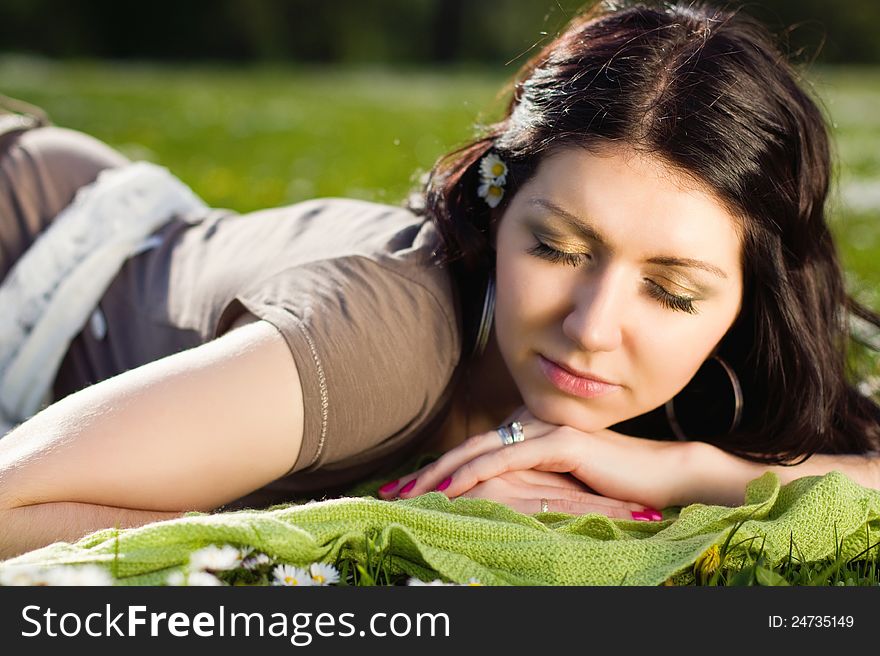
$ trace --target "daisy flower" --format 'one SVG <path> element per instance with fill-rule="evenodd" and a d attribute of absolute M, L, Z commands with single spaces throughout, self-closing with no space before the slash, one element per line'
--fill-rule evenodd
<path fill-rule="evenodd" d="M 109 586 L 113 585 L 113 580 L 110 574 L 102 567 L 95 565 L 87 565 L 75 567 L 56 567 L 49 570 L 46 574 L 47 584 L 53 586 Z"/>
<path fill-rule="evenodd" d="M 484 585 L 479 580 L 472 576 L 466 583 L 460 584 L 452 582 L 447 583 L 438 578 L 431 581 L 423 581 L 411 576 L 407 582 L 407 585 L 416 586 L 480 586 Z"/>
<path fill-rule="evenodd" d="M 220 586 L 225 585 L 216 576 L 204 571 L 195 571 L 189 572 L 177 571 L 170 574 L 165 583 L 170 586 L 197 586 L 201 587 L 208 586 Z"/>
<path fill-rule="evenodd" d="M 309 572 L 301 568 L 289 565 L 278 565 L 273 570 L 273 585 L 288 586 L 311 586 L 315 584 Z"/>
<path fill-rule="evenodd" d="M 338 583 L 340 579 L 339 573 L 333 565 L 317 562 L 310 565 L 309 572 L 315 584 L 324 586 Z"/>
<path fill-rule="evenodd" d="M 483 198 L 492 209 L 496 208 L 504 196 L 504 189 L 493 181 L 485 181 L 478 187 L 478 195 Z"/>
<path fill-rule="evenodd" d="M 233 569 L 239 566 L 241 562 L 241 555 L 238 549 L 232 546 L 228 545 L 221 547 L 214 545 L 209 545 L 190 554 L 190 568 L 194 571 L 220 571 Z"/>
<path fill-rule="evenodd" d="M 9 566 L 0 571 L 0 585 L 5 586 L 29 586 L 48 585 L 48 572 L 44 567 L 35 565 L 19 565 L 15 566 Z"/>
<path fill-rule="evenodd" d="M 271 564 L 272 560 L 266 553 L 256 553 L 252 555 L 247 555 L 247 557 L 242 560 L 242 565 L 245 569 L 252 570 L 264 565 Z"/>
<path fill-rule="evenodd" d="M 498 155 L 492 153 L 484 156 L 480 163 L 480 172 L 481 178 L 485 181 L 490 180 L 495 182 L 499 186 L 504 185 L 508 170 L 507 166 Z"/>
<path fill-rule="evenodd" d="M 407 585 L 412 586 L 442 586 L 455 585 L 444 582 L 440 579 L 435 579 L 431 581 L 423 581 L 415 577 L 410 577 L 407 582 Z"/>

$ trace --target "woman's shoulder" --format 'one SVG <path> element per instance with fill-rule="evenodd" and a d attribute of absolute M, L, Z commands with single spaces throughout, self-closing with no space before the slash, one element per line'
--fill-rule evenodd
<path fill-rule="evenodd" d="M 440 304 L 452 311 L 453 299 L 452 281 L 447 269 L 438 263 L 438 255 L 443 240 L 433 221 L 402 206 L 349 198 L 329 197 L 311 199 L 290 205 L 251 213 L 231 223 L 228 237 L 240 244 L 247 242 L 255 247 L 248 250 L 252 258 L 267 264 L 272 261 L 283 263 L 283 268 L 289 270 L 320 262 L 346 267 L 346 263 L 356 259 L 369 260 L 373 271 L 391 272 L 427 289 L 437 297 Z M 236 239 L 236 232 L 249 232 L 248 238 Z"/>
<path fill-rule="evenodd" d="M 324 197 L 311 199 L 280 207 L 249 213 L 248 218 L 274 216 L 282 222 L 286 221 L 296 225 L 296 236 L 298 240 L 317 234 L 327 245 L 341 249 L 348 248 L 364 250 L 370 248 L 390 252 L 431 245 L 439 236 L 432 221 L 424 216 L 416 214 L 402 205 L 394 205 L 359 199 L 339 197 Z"/>

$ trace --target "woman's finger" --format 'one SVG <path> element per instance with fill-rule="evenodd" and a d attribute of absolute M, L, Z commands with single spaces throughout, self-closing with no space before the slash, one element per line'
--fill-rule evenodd
<path fill-rule="evenodd" d="M 630 517 L 629 513 L 634 511 L 643 513 L 646 509 L 642 504 L 610 498 L 588 492 L 582 489 L 554 486 L 543 484 L 533 484 L 523 483 L 516 478 L 511 478 L 509 474 L 477 485 L 472 489 L 478 489 L 485 493 L 509 497 L 517 497 L 530 499 L 539 498 L 552 498 L 557 500 L 590 505 L 609 511 L 623 512 L 625 517 Z M 460 496 L 468 496 L 466 493 Z"/>
<path fill-rule="evenodd" d="M 384 498 L 402 497 L 409 498 L 434 490 L 444 491 L 449 483 L 446 479 L 468 462 L 486 454 L 502 449 L 506 449 L 521 443 L 505 445 L 497 431 L 493 430 L 472 436 L 437 460 L 418 471 L 380 488 L 380 495 Z M 523 424 L 523 436 L 525 441 L 544 436 L 557 427 L 541 422 Z"/>
<path fill-rule="evenodd" d="M 595 494 L 595 492 L 582 482 L 570 474 L 566 473 L 549 472 L 531 469 L 527 470 L 520 470 L 509 472 L 504 476 L 513 478 L 526 484 L 537 485 L 544 485 L 550 487 L 573 489 Z"/>
<path fill-rule="evenodd" d="M 563 450 L 571 445 L 555 440 L 552 433 L 539 440 L 527 440 L 494 450 L 470 459 L 450 474 L 450 480 L 444 487 L 445 492 L 449 497 L 459 496 L 479 483 L 512 471 L 534 469 L 545 471 L 565 473 L 571 469 L 571 456 Z"/>
<path fill-rule="evenodd" d="M 612 518 L 640 521 L 633 513 L 641 512 L 637 509 L 611 506 L 600 503 L 598 499 L 591 499 L 586 497 L 576 498 L 566 498 L 552 495 L 552 490 L 544 490 L 548 496 L 535 498 L 512 496 L 503 497 L 497 496 L 479 486 L 476 486 L 461 496 L 471 498 L 487 498 L 504 504 L 524 514 L 534 514 L 542 511 L 542 498 L 547 501 L 547 512 L 556 512 L 574 515 L 597 514 Z M 538 489 L 533 489 L 529 492 L 541 494 Z"/>

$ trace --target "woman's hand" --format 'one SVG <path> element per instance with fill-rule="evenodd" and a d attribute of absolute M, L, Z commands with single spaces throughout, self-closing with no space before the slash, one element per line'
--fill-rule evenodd
<path fill-rule="evenodd" d="M 647 513 L 642 505 L 608 498 L 591 493 L 587 487 L 569 475 L 530 469 L 506 472 L 477 484 L 459 496 L 488 499 L 502 503 L 522 513 L 531 514 L 541 511 L 542 499 L 547 501 L 547 511 L 580 515 L 592 513 L 623 519 L 656 520 L 663 519 L 659 512 L 648 509 Z"/>
<path fill-rule="evenodd" d="M 429 465 L 380 489 L 380 494 L 385 498 L 401 497 L 408 498 L 433 490 L 443 491 L 450 497 L 462 496 L 476 486 L 505 473 L 533 469 L 541 471 L 570 474 L 587 487 L 587 491 L 608 498 L 658 508 L 690 502 L 689 491 L 698 473 L 687 471 L 694 447 L 706 445 L 652 440 L 628 436 L 605 429 L 588 433 L 570 427 L 549 424 L 537 418 L 523 405 L 504 422 L 519 420 L 524 427 L 525 441 L 505 446 L 495 430 L 473 436 Z"/>

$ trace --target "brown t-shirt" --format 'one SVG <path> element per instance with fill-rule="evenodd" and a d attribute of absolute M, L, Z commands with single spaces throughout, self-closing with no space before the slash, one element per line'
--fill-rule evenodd
<path fill-rule="evenodd" d="M 347 199 L 321 199 L 242 215 L 223 209 L 176 217 L 155 233 L 156 246 L 127 260 L 100 302 L 107 332 L 85 328 L 70 345 L 53 387 L 56 399 L 111 376 L 216 338 L 245 310 L 274 325 L 285 338 L 297 367 L 302 385 L 305 414 L 302 450 L 288 475 L 229 506 L 262 505 L 300 495 L 333 492 L 378 469 L 387 468 L 413 452 L 442 422 L 455 385 L 462 348 L 462 320 L 449 270 L 435 264 L 434 252 L 441 246 L 436 225 L 401 208 Z M 38 207 L 50 216 L 13 223 L 43 227 L 102 167 L 118 165 L 121 158 L 101 144 L 69 131 L 41 128 L 22 135 L 4 159 L 0 188 L 13 197 L 0 207 Z M 15 168 L 15 157 L 28 165 Z"/>

